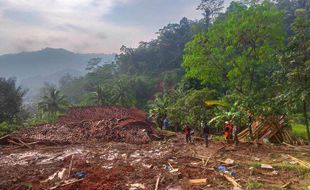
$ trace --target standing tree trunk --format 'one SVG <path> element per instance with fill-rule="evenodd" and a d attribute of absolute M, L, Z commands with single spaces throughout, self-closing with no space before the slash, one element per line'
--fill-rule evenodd
<path fill-rule="evenodd" d="M 253 141 L 253 136 L 252 127 L 250 123 L 248 127 L 249 129 L 250 140 Z"/>
<path fill-rule="evenodd" d="M 250 140 L 253 141 L 254 140 L 253 135 L 252 128 L 253 118 L 252 114 L 249 114 L 248 119 L 248 125 Z"/>
<path fill-rule="evenodd" d="M 303 103 L 303 110 L 305 122 L 306 128 L 307 129 L 308 143 L 310 146 L 310 136 L 309 125 L 308 120 L 307 105 L 306 100 L 304 100 Z"/>

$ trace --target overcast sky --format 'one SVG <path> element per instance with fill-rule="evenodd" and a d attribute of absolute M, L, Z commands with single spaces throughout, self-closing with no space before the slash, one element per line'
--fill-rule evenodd
<path fill-rule="evenodd" d="M 155 31 L 169 23 L 178 22 L 183 16 L 192 19 L 197 19 L 201 18 L 201 13 L 195 9 L 201 0 L 0 0 L 0 54 L 12 53 L 24 51 L 32 51 L 42 49 L 46 47 L 63 48 L 76 52 L 85 52 L 107 53 L 118 52 L 122 44 L 131 47 L 135 47 L 139 41 L 148 41 L 156 36 Z"/>

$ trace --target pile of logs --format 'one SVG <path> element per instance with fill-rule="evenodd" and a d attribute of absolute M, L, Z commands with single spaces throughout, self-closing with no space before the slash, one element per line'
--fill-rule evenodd
<path fill-rule="evenodd" d="M 253 139 L 261 143 L 266 139 L 267 139 L 271 142 L 276 143 L 282 143 L 284 142 L 290 144 L 294 144 L 294 140 L 291 136 L 288 131 L 285 127 L 285 120 L 284 116 L 277 116 L 279 117 L 275 117 L 259 118 L 251 124 L 252 130 Z M 247 128 L 238 134 L 238 138 L 242 141 L 248 141 L 250 138 L 250 133 L 249 128 Z"/>

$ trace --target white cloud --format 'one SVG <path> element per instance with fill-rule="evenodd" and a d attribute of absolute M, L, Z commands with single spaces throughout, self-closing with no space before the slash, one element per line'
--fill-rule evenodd
<path fill-rule="evenodd" d="M 116 52 L 122 43 L 126 43 L 130 45 L 135 45 L 131 42 L 138 40 L 136 35 L 145 31 L 132 27 L 120 27 L 103 20 L 103 15 L 108 14 L 116 4 L 124 4 L 130 2 L 127 0 L 41 0 L 6 0 L 0 8 L 0 22 L 2 27 L 0 29 L 0 38 L 5 39 L 5 43 L 0 44 L 0 54 L 19 51 L 25 51 L 44 48 L 45 46 L 66 48 L 74 51 L 85 52 Z M 22 17 L 28 15 L 15 15 L 12 17 L 6 17 L 5 12 L 13 10 L 18 13 L 26 10 L 40 17 L 40 23 L 31 24 L 24 21 Z M 143 39 L 143 35 L 138 36 Z"/>
<path fill-rule="evenodd" d="M 121 45 L 132 46 L 136 46 L 139 41 L 147 41 L 155 37 L 156 30 L 170 22 L 176 22 L 184 16 L 194 19 L 200 15 L 195 9 L 196 3 L 201 0 L 162 0 L 162 3 L 152 0 L 0 0 L 0 54 L 23 51 L 29 51 L 41 49 L 47 47 L 64 48 L 78 52 L 106 52 L 104 53 L 118 52 Z M 115 7 L 121 8 L 128 7 L 126 14 L 121 11 L 116 12 Z M 134 24 L 133 20 L 139 22 L 141 20 L 140 25 Z M 174 9 L 177 2 L 178 10 Z M 142 4 L 148 8 L 138 6 Z M 136 16 L 128 18 L 131 14 Z M 157 6 L 162 4 L 162 7 Z"/>

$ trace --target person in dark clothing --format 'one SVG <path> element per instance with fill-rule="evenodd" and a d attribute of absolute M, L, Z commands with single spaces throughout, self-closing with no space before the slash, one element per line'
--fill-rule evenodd
<path fill-rule="evenodd" d="M 191 129 L 189 125 L 187 124 L 186 123 L 185 130 L 186 143 L 191 143 L 192 142 L 191 139 Z"/>
<path fill-rule="evenodd" d="M 158 126 L 162 131 L 162 117 L 158 115 L 157 116 L 157 122 Z"/>
<path fill-rule="evenodd" d="M 164 130 L 168 130 L 170 127 L 168 118 L 166 117 L 163 122 L 163 128 Z"/>
<path fill-rule="evenodd" d="M 208 141 L 210 126 L 207 124 L 202 124 L 204 125 L 203 128 L 204 126 L 203 130 L 203 134 L 205 139 L 205 144 L 207 148 L 208 146 Z"/>

